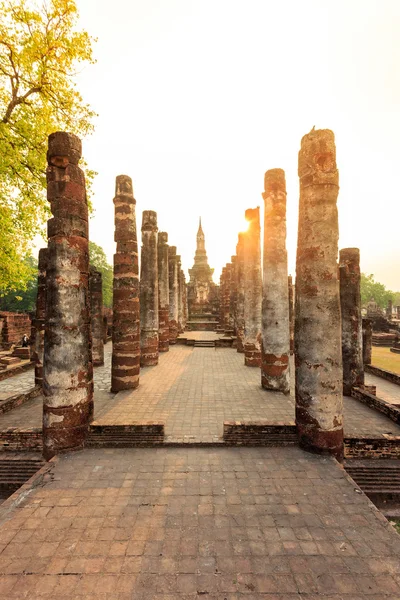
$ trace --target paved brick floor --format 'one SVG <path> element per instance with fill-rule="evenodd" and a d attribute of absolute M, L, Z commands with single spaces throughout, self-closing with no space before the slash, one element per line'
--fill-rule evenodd
<path fill-rule="evenodd" d="M 400 386 L 399 386 L 373 374 L 365 373 L 365 383 L 368 385 L 375 385 L 377 389 L 377 397 L 378 397 L 390 403 L 400 404 Z"/>
<path fill-rule="evenodd" d="M 400 538 L 334 460 L 310 455 L 296 448 L 254 449 L 187 449 L 87 450 L 61 457 L 44 483 L 22 496 L 10 509 L 10 499 L 0 510 L 0 598 L 17 598 L 70 600 L 78 598 L 89 600 L 220 600 L 320 600 L 400 600 Z"/>
<path fill-rule="evenodd" d="M 30 369 L 30 370 L 6 379 L 0 382 L 0 400 L 3 400 L 11 396 L 27 392 L 34 387 L 34 369 Z"/>
<path fill-rule="evenodd" d="M 294 420 L 294 397 L 263 391 L 260 386 L 260 373 L 258 369 L 243 367 L 243 356 L 231 348 L 195 348 L 177 345 L 161 355 L 159 366 L 142 369 L 139 389 L 132 392 L 123 392 L 115 396 L 108 392 L 110 385 L 111 343 L 106 346 L 105 366 L 95 368 L 95 419 L 98 424 L 124 424 L 139 420 L 165 421 L 167 438 L 171 441 L 195 440 L 200 441 L 214 441 L 221 438 L 223 420 L 256 420 L 265 419 L 271 422 L 290 422 Z M 382 436 L 386 434 L 400 435 L 400 427 L 384 416 L 370 409 L 352 398 L 344 398 L 345 434 L 353 436 Z M 0 430 L 10 427 L 41 427 L 42 416 L 41 412 L 42 398 L 37 398 L 10 412 L 0 416 Z"/>

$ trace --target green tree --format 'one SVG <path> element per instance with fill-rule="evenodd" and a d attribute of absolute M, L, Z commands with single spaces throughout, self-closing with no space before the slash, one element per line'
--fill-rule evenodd
<path fill-rule="evenodd" d="M 107 262 L 107 258 L 103 249 L 92 241 L 89 241 L 89 252 L 90 264 L 94 266 L 99 271 L 102 273 L 103 304 L 103 305 L 109 308 L 112 308 L 113 288 L 113 267 Z"/>
<path fill-rule="evenodd" d="M 384 285 L 380 283 L 375 281 L 373 274 L 367 275 L 363 273 L 361 275 L 361 300 L 362 306 L 366 306 L 367 303 L 372 299 L 384 310 L 387 306 L 388 302 L 390 299 L 393 301 L 396 295 L 391 291 L 386 289 Z"/>
<path fill-rule="evenodd" d="M 94 62 L 92 56 L 92 39 L 87 32 L 76 30 L 78 15 L 76 0 L 0 0 L 0 241 L 0 291 L 23 288 L 29 280 L 29 269 L 24 258 L 28 254 L 32 238 L 40 232 L 48 213 L 45 189 L 46 152 L 48 135 L 57 130 L 65 130 L 84 137 L 93 130 L 92 120 L 95 113 L 83 101 L 74 82 L 76 70 L 85 64 Z M 86 174 L 89 186 L 94 173 L 86 168 Z"/>
<path fill-rule="evenodd" d="M 27 312 L 34 311 L 36 306 L 37 290 L 37 286 L 38 264 L 36 259 L 30 256 L 24 260 L 24 266 L 29 274 L 26 286 L 22 289 L 11 291 L 0 297 L 0 309 L 3 310 L 13 312 Z"/>

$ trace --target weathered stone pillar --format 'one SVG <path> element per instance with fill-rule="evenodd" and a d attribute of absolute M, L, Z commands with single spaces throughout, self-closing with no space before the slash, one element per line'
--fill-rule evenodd
<path fill-rule="evenodd" d="M 237 255 L 231 256 L 230 276 L 230 305 L 229 310 L 230 324 L 230 328 L 233 332 L 234 335 L 236 335 L 236 313 L 237 291 Z"/>
<path fill-rule="evenodd" d="M 262 344 L 261 385 L 265 389 L 289 393 L 290 383 L 289 363 L 290 345 L 288 281 L 286 240 L 286 189 L 285 174 L 282 169 L 271 169 L 265 173 L 263 198 L 265 203 L 264 220 L 263 282 L 262 315 Z"/>
<path fill-rule="evenodd" d="M 226 263 L 225 279 L 224 294 L 224 327 L 225 333 L 230 333 L 233 328 L 233 323 L 231 313 L 231 296 L 232 274 L 232 263 Z"/>
<path fill-rule="evenodd" d="M 168 234 L 165 232 L 159 232 L 158 237 L 158 274 L 159 296 L 159 352 L 165 352 L 169 351 L 169 280 L 168 257 Z"/>
<path fill-rule="evenodd" d="M 45 320 L 46 308 L 46 273 L 48 261 L 48 248 L 43 248 L 39 250 L 38 263 L 38 283 L 36 305 L 36 311 L 34 324 L 35 330 L 35 337 L 33 359 L 35 362 L 35 386 L 43 386 L 43 365 L 44 343 Z"/>
<path fill-rule="evenodd" d="M 113 299 L 112 358 L 111 391 L 116 392 L 123 390 L 137 388 L 139 384 L 140 366 L 140 322 L 139 289 L 138 252 L 136 223 L 135 199 L 133 195 L 132 179 L 124 174 L 116 177 L 116 189 L 114 201 L 115 209 L 115 240 L 117 244 L 114 256 Z"/>
<path fill-rule="evenodd" d="M 288 277 L 288 284 L 289 306 L 289 318 L 290 340 L 290 354 L 293 355 L 294 353 L 294 288 L 291 274 Z"/>
<path fill-rule="evenodd" d="M 352 388 L 364 385 L 364 377 L 362 353 L 362 327 L 360 283 L 361 279 L 360 268 L 360 252 L 358 248 L 348 248 L 340 250 L 339 256 L 340 292 L 342 329 L 342 351 L 343 373 L 343 394 L 350 396 Z"/>
<path fill-rule="evenodd" d="M 102 274 L 90 265 L 89 283 L 90 299 L 91 321 L 92 345 L 92 350 L 93 366 L 99 366 L 104 364 L 104 346 L 103 315 L 103 305 L 102 282 Z"/>
<path fill-rule="evenodd" d="M 244 237 L 245 233 L 241 232 L 238 235 L 238 242 L 236 247 L 237 259 L 237 289 L 236 312 L 236 324 L 237 346 L 237 352 L 244 353 Z"/>
<path fill-rule="evenodd" d="M 386 311 L 388 320 L 392 321 L 393 306 L 393 302 L 390 298 L 388 301 L 387 309 Z"/>
<path fill-rule="evenodd" d="M 372 332 L 373 334 L 372 320 L 367 318 L 362 318 L 362 329 L 363 351 L 363 365 L 370 365 L 372 358 Z"/>
<path fill-rule="evenodd" d="M 157 213 L 150 210 L 145 210 L 142 216 L 142 236 L 141 259 L 140 282 L 140 311 L 141 333 L 140 341 L 141 355 L 140 364 L 142 367 L 147 366 L 153 366 L 158 364 L 158 347 L 159 343 L 158 332 L 159 327 L 158 310 L 158 238 Z"/>
<path fill-rule="evenodd" d="M 343 430 L 341 336 L 340 302 L 337 259 L 338 247 L 338 215 L 337 211 L 338 181 L 334 136 L 331 130 L 314 130 L 303 137 L 299 154 L 300 199 L 299 210 L 295 308 L 296 419 L 300 445 L 307 450 L 331 453 L 339 459 L 343 458 Z"/>
<path fill-rule="evenodd" d="M 226 267 L 223 267 L 220 278 L 220 283 L 219 298 L 220 302 L 219 307 L 219 328 L 224 330 L 225 326 L 225 297 L 226 275 Z"/>
<path fill-rule="evenodd" d="M 87 435 L 89 422 L 93 414 L 93 374 L 91 348 L 89 293 L 88 213 L 84 174 L 78 165 L 81 155 L 81 141 L 77 136 L 63 132 L 57 132 L 50 135 L 48 141 L 47 194 L 53 216 L 48 222 L 48 262 L 46 276 L 46 318 L 44 342 L 43 403 L 43 454 L 47 460 L 61 452 L 82 448 Z"/>
<path fill-rule="evenodd" d="M 182 270 L 183 282 L 183 328 L 185 332 L 187 324 L 188 316 L 188 306 L 187 289 L 186 278 L 184 273 Z"/>
<path fill-rule="evenodd" d="M 178 336 L 178 314 L 179 292 L 178 270 L 176 250 L 176 246 L 169 246 L 168 251 L 169 279 L 169 344 L 175 344 Z"/>
<path fill-rule="evenodd" d="M 183 324 L 182 326 L 183 318 L 183 283 L 181 265 L 181 256 L 177 254 L 176 260 L 177 258 L 178 281 L 178 334 L 183 333 Z"/>
<path fill-rule="evenodd" d="M 245 217 L 249 224 L 248 230 L 244 233 L 244 342 L 245 366 L 257 367 L 261 367 L 261 313 L 262 291 L 260 244 L 260 224 L 259 207 L 252 209 L 247 209 L 245 213 Z"/>

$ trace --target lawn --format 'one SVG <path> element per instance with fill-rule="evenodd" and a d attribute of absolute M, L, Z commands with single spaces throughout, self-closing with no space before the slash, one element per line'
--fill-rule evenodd
<path fill-rule="evenodd" d="M 380 347 L 372 346 L 372 365 L 395 373 L 400 374 L 400 354 L 390 352 L 390 348 L 386 347 Z"/>

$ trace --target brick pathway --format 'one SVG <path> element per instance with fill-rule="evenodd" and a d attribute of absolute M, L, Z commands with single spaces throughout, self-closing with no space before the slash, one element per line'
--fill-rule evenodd
<path fill-rule="evenodd" d="M 30 369 L 30 370 L 6 379 L 0 382 L 0 400 L 3 400 L 11 396 L 28 392 L 28 391 L 34 387 L 34 369 Z"/>
<path fill-rule="evenodd" d="M 170 352 L 161 355 L 158 367 L 148 367 L 142 370 L 139 388 L 132 392 L 122 392 L 116 396 L 109 393 L 110 381 L 111 344 L 106 345 L 105 367 L 95 368 L 95 419 L 98 424 L 124 424 L 139 420 L 165 421 L 167 440 L 172 441 L 194 440 L 211 442 L 221 438 L 223 420 L 267 420 L 271 422 L 290 422 L 294 420 L 294 397 L 263 391 L 260 386 L 260 373 L 258 369 L 243 367 L 243 356 L 231 348 L 195 348 L 178 345 L 171 348 Z M 351 398 L 344 398 L 345 435 L 378 437 L 386 434 L 400 435 L 400 427 L 382 415 Z M 42 398 L 37 398 L 10 412 L 0 416 L 0 430 L 10 427 L 41 427 L 42 415 Z"/>
<path fill-rule="evenodd" d="M 256 449 L 209 449 L 88 450 L 60 457 L 47 481 L 35 488 L 10 510 L 10 499 L 0 510 L 0 597 L 9 599 L 162 600 L 245 600 L 400 600 L 400 538 L 334 460 L 310 455 L 297 448 Z"/>

